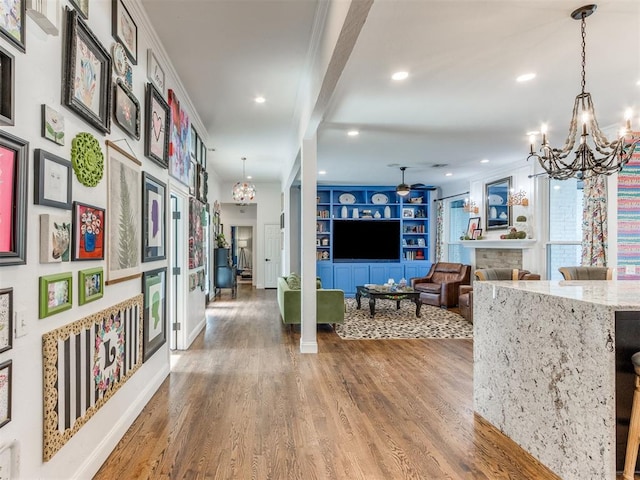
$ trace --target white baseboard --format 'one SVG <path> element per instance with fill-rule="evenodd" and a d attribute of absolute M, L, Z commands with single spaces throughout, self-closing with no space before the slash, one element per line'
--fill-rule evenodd
<path fill-rule="evenodd" d="M 205 327 L 206 323 L 206 314 L 205 316 L 197 325 L 191 332 L 187 339 L 187 345 L 185 346 L 185 350 L 189 349 L 194 340 L 195 340 L 200 333 Z"/>
<path fill-rule="evenodd" d="M 163 382 L 170 372 L 169 364 L 167 363 L 165 368 L 158 372 L 148 384 L 147 386 L 137 398 L 135 403 L 131 404 L 122 417 L 116 422 L 111 430 L 105 434 L 103 439 L 71 478 L 82 479 L 92 478 L 97 472 L 137 417 Z"/>
<path fill-rule="evenodd" d="M 318 346 L 317 342 L 302 342 L 301 340 L 300 345 L 300 352 L 306 354 L 314 354 L 318 353 Z"/>

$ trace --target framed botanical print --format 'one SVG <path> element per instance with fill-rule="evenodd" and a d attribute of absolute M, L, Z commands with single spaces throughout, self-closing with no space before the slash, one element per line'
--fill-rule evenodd
<path fill-rule="evenodd" d="M 44 214 L 40 215 L 40 263 L 57 263 L 69 261 L 70 259 L 72 228 L 71 212 L 65 212 L 61 215 Z"/>
<path fill-rule="evenodd" d="M 68 210 L 72 209 L 72 167 L 71 162 L 51 153 L 41 149 L 36 149 L 34 153 L 35 174 L 34 197 L 34 204 L 45 205 Z"/>
<path fill-rule="evenodd" d="M 84 19 L 88 19 L 89 17 L 89 0 L 69 0 L 71 4 L 79 13 Z"/>
<path fill-rule="evenodd" d="M 90 205 L 78 202 L 73 202 L 73 231 L 72 254 L 72 260 L 99 260 L 104 259 L 105 241 L 105 232 L 106 222 L 105 209 Z"/>
<path fill-rule="evenodd" d="M 41 136 L 59 145 L 64 145 L 65 141 L 65 131 L 64 116 L 49 106 L 42 104 L 42 131 Z"/>
<path fill-rule="evenodd" d="M 107 149 L 107 163 L 108 167 L 107 184 L 108 209 L 111 219 L 108 228 L 108 243 L 106 285 L 124 281 L 140 276 L 140 270 L 141 256 L 140 252 L 141 240 L 141 224 L 139 211 L 141 199 L 140 162 L 134 157 L 110 141 L 106 141 Z"/>
<path fill-rule="evenodd" d="M 28 142 L 5 132 L 0 129 L 0 183 L 2 187 L 0 191 L 0 266 L 26 264 L 27 214 Z"/>
<path fill-rule="evenodd" d="M 102 266 L 89 269 L 78 271 L 79 306 L 103 297 L 104 291 L 104 275 Z"/>
<path fill-rule="evenodd" d="M 112 34 L 114 38 L 124 46 L 128 57 L 134 65 L 137 65 L 137 26 L 124 4 L 122 0 L 113 0 L 112 9 Z"/>
<path fill-rule="evenodd" d="M 142 283 L 144 298 L 143 335 L 143 361 L 147 361 L 166 341 L 166 325 L 167 321 L 166 314 L 166 275 L 167 269 L 165 267 L 143 272 Z"/>
<path fill-rule="evenodd" d="M 147 49 L 147 74 L 148 78 L 155 88 L 163 95 L 165 91 L 165 74 L 159 63 L 157 58 L 151 49 Z"/>
<path fill-rule="evenodd" d="M 9 360 L 4 362 L 0 363 L 0 428 L 10 422 L 11 418 L 12 396 L 12 361 Z"/>
<path fill-rule="evenodd" d="M 103 133 L 110 133 L 111 78 L 112 64 L 111 56 L 75 10 L 67 9 L 66 60 L 64 71 L 64 103 L 72 110 Z"/>
<path fill-rule="evenodd" d="M 137 140 L 140 138 L 140 104 L 133 94 L 120 79 L 117 79 L 114 89 L 114 117 L 119 126 L 130 136 Z"/>
<path fill-rule="evenodd" d="M 26 16 L 26 0 L 3 0 L 2 5 L 0 19 L 0 34 L 22 52 L 26 52 L 25 38 Z"/>
<path fill-rule="evenodd" d="M 0 353 L 12 348 L 13 334 L 13 288 L 0 289 Z"/>
<path fill-rule="evenodd" d="M 169 106 L 160 93 L 150 82 L 147 86 L 145 104 L 146 109 L 145 122 L 145 155 L 156 163 L 164 168 L 168 168 L 169 156 L 169 131 L 170 113 Z"/>
<path fill-rule="evenodd" d="M 14 105 L 15 79 L 14 56 L 0 46 L 0 124 L 10 126 L 14 125 Z"/>
<path fill-rule="evenodd" d="M 157 179 L 145 172 L 143 172 L 142 186 L 143 190 L 142 219 L 142 262 L 146 262 L 165 259 L 166 255 L 165 242 L 166 244 L 166 184 Z"/>
<path fill-rule="evenodd" d="M 72 285 L 73 281 L 71 272 L 56 274 L 40 277 L 39 310 L 39 318 L 41 319 L 61 312 L 72 308 L 72 296 L 73 298 Z"/>

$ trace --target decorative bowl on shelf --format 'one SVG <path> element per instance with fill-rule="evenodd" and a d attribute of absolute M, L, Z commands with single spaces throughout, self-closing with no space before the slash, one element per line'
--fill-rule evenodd
<path fill-rule="evenodd" d="M 356 202 L 356 198 L 353 194 L 349 193 L 342 193 L 338 198 L 339 202 L 342 204 L 355 204 Z"/>
<path fill-rule="evenodd" d="M 389 200 L 387 195 L 383 193 L 376 193 L 372 195 L 371 199 L 371 203 L 376 204 L 387 204 Z"/>
<path fill-rule="evenodd" d="M 423 199 L 423 197 L 421 196 L 419 197 L 414 197 L 409 199 L 409 203 L 419 204 L 422 203 Z"/>

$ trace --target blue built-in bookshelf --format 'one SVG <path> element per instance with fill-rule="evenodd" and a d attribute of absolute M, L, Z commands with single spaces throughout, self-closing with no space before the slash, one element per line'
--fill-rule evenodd
<path fill-rule="evenodd" d="M 429 216 L 430 190 L 414 190 L 405 198 L 396 194 L 394 186 L 319 186 L 317 193 L 317 233 L 316 237 L 317 271 L 325 288 L 338 288 L 344 290 L 346 295 L 354 295 L 358 285 L 385 283 L 390 277 L 397 281 L 425 275 L 431 266 L 429 259 L 429 245 L 430 221 Z"/>

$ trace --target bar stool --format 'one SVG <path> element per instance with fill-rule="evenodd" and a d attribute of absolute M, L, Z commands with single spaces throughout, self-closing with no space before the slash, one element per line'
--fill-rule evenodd
<path fill-rule="evenodd" d="M 634 480 L 634 474 L 640 442 L 640 352 L 636 352 L 631 358 L 634 367 L 635 375 L 635 385 L 629 429 L 623 474 L 623 480 Z"/>

